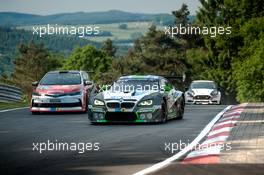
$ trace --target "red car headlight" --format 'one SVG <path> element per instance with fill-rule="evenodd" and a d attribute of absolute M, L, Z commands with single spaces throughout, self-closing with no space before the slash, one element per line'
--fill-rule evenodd
<path fill-rule="evenodd" d="M 41 96 L 41 94 L 37 92 L 32 92 L 32 96 Z"/>

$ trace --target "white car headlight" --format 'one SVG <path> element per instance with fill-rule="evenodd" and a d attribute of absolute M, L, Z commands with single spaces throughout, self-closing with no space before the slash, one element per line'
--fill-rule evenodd
<path fill-rule="evenodd" d="M 101 106 L 105 105 L 104 104 L 104 102 L 100 100 L 95 99 L 94 101 L 94 105 Z"/>
<path fill-rule="evenodd" d="M 218 91 L 216 90 L 215 90 L 211 92 L 211 96 L 217 96 L 218 95 Z"/>
<path fill-rule="evenodd" d="M 193 93 L 195 92 L 191 90 L 192 91 L 188 91 L 187 94 L 191 97 L 192 97 L 196 94 Z"/>
<path fill-rule="evenodd" d="M 153 100 L 146 100 L 141 102 L 138 104 L 141 106 L 149 106 L 153 104 Z"/>

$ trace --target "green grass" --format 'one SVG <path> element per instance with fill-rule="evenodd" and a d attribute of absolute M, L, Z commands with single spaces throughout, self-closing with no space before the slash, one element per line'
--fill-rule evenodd
<path fill-rule="evenodd" d="M 0 110 L 10 109 L 22 107 L 26 107 L 30 105 L 29 104 L 28 102 L 7 102 L 9 103 L 0 102 Z"/>

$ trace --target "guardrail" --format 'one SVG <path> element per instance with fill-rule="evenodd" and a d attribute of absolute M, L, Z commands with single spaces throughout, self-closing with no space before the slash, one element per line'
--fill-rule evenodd
<path fill-rule="evenodd" d="M 0 102 L 18 102 L 22 100 L 22 93 L 20 88 L 13 86 L 5 84 L 0 83 Z"/>

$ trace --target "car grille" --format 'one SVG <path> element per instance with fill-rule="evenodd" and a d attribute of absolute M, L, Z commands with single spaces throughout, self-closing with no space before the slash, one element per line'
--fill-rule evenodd
<path fill-rule="evenodd" d="M 194 99 L 203 100 L 207 100 L 211 98 L 210 96 L 206 95 L 198 95 L 194 97 Z"/>
<path fill-rule="evenodd" d="M 124 102 L 122 103 L 121 104 L 121 108 L 133 108 L 135 104 L 136 103 Z"/>
<path fill-rule="evenodd" d="M 133 108 L 135 105 L 135 103 L 129 102 L 117 103 L 119 102 L 108 102 L 107 105 L 107 107 L 112 108 L 127 108 L 125 109 Z"/>
<path fill-rule="evenodd" d="M 133 112 L 107 112 L 105 116 L 105 119 L 108 121 L 124 122 L 131 121 L 135 121 L 137 119 L 137 115 Z"/>
<path fill-rule="evenodd" d="M 33 107 L 38 107 L 49 108 L 64 107 L 81 107 L 82 105 L 82 103 L 81 102 L 78 102 L 74 103 L 33 103 Z"/>
<path fill-rule="evenodd" d="M 53 97 L 53 98 L 65 96 L 68 94 L 45 94 L 45 96 L 49 97 Z"/>
<path fill-rule="evenodd" d="M 112 108 L 120 108 L 120 103 L 114 102 L 109 102 L 108 104 L 107 102 L 107 107 Z"/>

